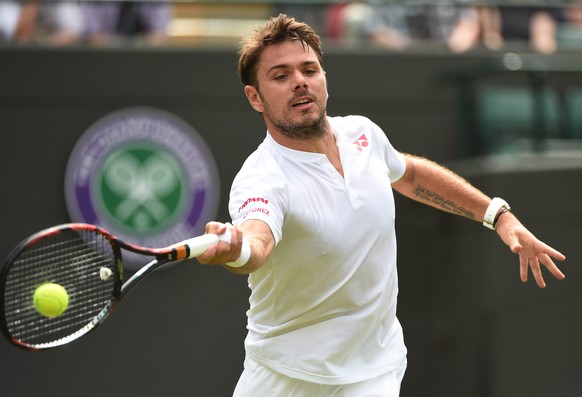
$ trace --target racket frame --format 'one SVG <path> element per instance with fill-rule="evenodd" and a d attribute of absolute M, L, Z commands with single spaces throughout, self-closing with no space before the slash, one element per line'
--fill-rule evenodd
<path fill-rule="evenodd" d="M 69 223 L 52 227 L 38 232 L 25 239 L 10 252 L 0 272 L 0 329 L 8 341 L 18 347 L 31 351 L 37 351 L 65 345 L 84 336 L 106 320 L 126 294 L 140 281 L 155 270 L 168 263 L 193 258 L 199 255 L 212 245 L 222 240 L 230 242 L 230 233 L 220 236 L 212 234 L 207 234 L 189 239 L 163 248 L 148 248 L 126 242 L 104 229 L 95 225 L 84 223 Z M 5 310 L 5 285 L 7 276 L 10 271 L 11 266 L 26 249 L 34 245 L 43 239 L 67 231 L 87 231 L 102 235 L 111 245 L 115 262 L 113 275 L 115 276 L 112 296 L 99 313 L 85 325 L 75 332 L 51 342 L 35 344 L 25 343 L 12 335 L 7 324 Z M 155 258 L 135 272 L 127 281 L 123 282 L 124 267 L 123 269 L 122 250 L 126 250 L 137 254 L 156 257 Z M 249 244 L 245 242 L 247 251 Z M 245 263 L 248 257 L 243 259 Z M 238 266 L 243 266 L 239 262 Z"/>

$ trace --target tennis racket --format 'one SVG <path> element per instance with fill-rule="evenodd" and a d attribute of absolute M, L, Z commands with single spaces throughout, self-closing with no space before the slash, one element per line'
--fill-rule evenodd
<path fill-rule="evenodd" d="M 222 240 L 230 243 L 230 231 L 222 235 L 206 234 L 163 248 L 146 248 L 124 242 L 107 231 L 94 225 L 79 223 L 71 223 L 50 228 L 39 232 L 22 241 L 9 255 L 0 273 L 0 327 L 7 340 L 18 347 L 33 351 L 61 346 L 84 336 L 104 321 L 122 299 L 136 284 L 153 271 L 168 263 L 197 257 L 208 248 Z M 65 312 L 59 316 L 50 318 L 39 314 L 34 305 L 33 296 L 37 287 L 48 282 L 63 286 L 69 295 L 69 302 Z M 123 282 L 122 249 L 155 258 Z M 240 259 L 228 265 L 235 267 L 243 266 L 250 256 L 250 245 L 244 240 Z"/>

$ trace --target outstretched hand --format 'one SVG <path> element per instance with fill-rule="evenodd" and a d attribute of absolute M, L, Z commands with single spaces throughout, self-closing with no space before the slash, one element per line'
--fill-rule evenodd
<path fill-rule="evenodd" d="M 561 253 L 538 239 L 527 229 L 520 222 L 513 214 L 508 212 L 500 216 L 496 229 L 498 234 L 512 252 L 519 255 L 520 267 L 520 277 L 523 282 L 527 282 L 530 267 L 537 285 L 541 288 L 545 288 L 546 284 L 542 272 L 541 265 L 545 266 L 548 271 L 557 279 L 561 280 L 566 277 L 559 268 L 555 265 L 554 260 L 563 261 L 566 257 Z"/>

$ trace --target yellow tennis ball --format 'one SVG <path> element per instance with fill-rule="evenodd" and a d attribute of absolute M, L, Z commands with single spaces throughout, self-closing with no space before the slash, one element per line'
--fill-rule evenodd
<path fill-rule="evenodd" d="M 58 284 L 52 283 L 45 283 L 36 288 L 33 299 L 36 310 L 42 315 L 49 318 L 58 317 L 66 311 L 69 303 L 69 296 L 65 288 Z"/>

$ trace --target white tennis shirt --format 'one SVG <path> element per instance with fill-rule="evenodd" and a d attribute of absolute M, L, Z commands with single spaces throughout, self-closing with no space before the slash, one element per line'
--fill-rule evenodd
<path fill-rule="evenodd" d="M 399 179 L 405 171 L 404 157 L 394 149 L 381 129 L 367 118 L 360 116 L 328 117 L 338 145 L 344 172 L 343 178 L 323 154 L 292 150 L 276 143 L 269 134 L 245 162 L 232 185 L 229 208 L 234 224 L 240 224 L 249 219 L 261 220 L 269 224 L 277 245 L 261 268 L 249 275 L 250 305 L 248 312 L 248 333 L 245 343 L 246 354 L 263 365 L 288 376 L 322 384 L 346 384 L 373 378 L 399 367 L 405 361 L 406 353 L 401 327 L 396 317 L 397 285 L 395 219 L 394 199 L 391 184 Z"/>

